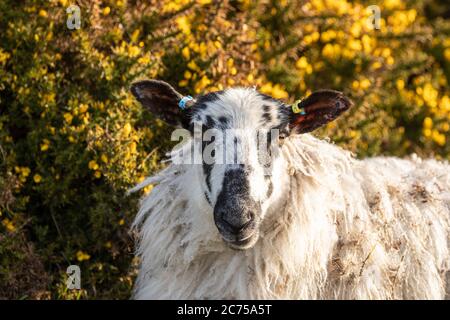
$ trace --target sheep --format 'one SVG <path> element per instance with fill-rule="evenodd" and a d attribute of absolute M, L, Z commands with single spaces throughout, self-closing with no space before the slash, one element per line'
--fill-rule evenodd
<path fill-rule="evenodd" d="M 313 137 L 309 132 L 335 119 L 353 104 L 342 93 L 330 90 L 317 91 L 301 101 L 289 106 L 254 89 L 234 88 L 186 99 L 167 83 L 155 80 L 145 80 L 133 84 L 131 90 L 140 103 L 169 124 L 183 126 L 191 137 L 174 150 L 168 167 L 131 189 L 136 191 L 150 184 L 155 186 L 151 193 L 142 199 L 133 227 L 138 233 L 137 254 L 141 260 L 133 295 L 134 299 L 444 299 L 450 290 L 446 285 L 449 267 L 450 195 L 450 164 L 431 159 L 423 160 L 414 155 L 406 159 L 380 157 L 358 160 L 349 152 L 327 141 Z M 219 131 L 231 129 L 224 153 L 240 156 L 240 163 L 192 163 L 192 150 L 205 149 L 205 143 L 196 144 L 195 125 L 203 130 L 213 128 Z M 268 169 L 258 161 L 258 143 L 251 139 L 247 131 L 276 128 L 279 133 L 273 140 L 279 151 L 272 154 Z"/>

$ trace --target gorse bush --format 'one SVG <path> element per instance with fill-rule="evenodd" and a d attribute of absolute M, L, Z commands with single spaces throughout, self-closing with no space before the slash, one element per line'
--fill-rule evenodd
<path fill-rule="evenodd" d="M 448 85 L 450 66 L 449 21 L 437 17 L 431 21 L 424 16 L 426 1 L 368 1 L 351 3 L 344 1 L 327 1 L 317 0 L 300 5 L 295 2 L 275 2 L 264 11 L 272 13 L 260 18 L 262 36 L 258 37 L 262 49 L 263 65 L 268 66 L 267 76 L 272 82 L 282 84 L 290 96 L 302 96 L 313 90 L 325 87 L 330 87 L 342 90 L 352 97 L 357 106 L 343 121 L 331 124 L 323 131 L 361 156 L 385 153 L 401 156 L 413 152 L 426 156 L 448 157 L 449 149 L 447 142 L 450 116 L 450 105 Z M 382 12 L 378 30 L 371 28 L 371 11 L 366 8 L 376 3 Z"/>
<path fill-rule="evenodd" d="M 366 9 L 373 1 L 318 0 L 306 1 L 90 1 L 84 0 L 24 1 L 2 0 L 0 4 L 0 262 L 0 298 L 126 298 L 130 296 L 136 263 L 128 227 L 135 213 L 138 195 L 126 196 L 126 190 L 160 168 L 160 161 L 173 144 L 170 140 L 171 129 L 140 107 L 129 92 L 130 83 L 141 78 L 158 78 L 169 82 L 182 92 L 194 95 L 231 86 L 255 86 L 263 92 L 288 101 L 296 100 L 317 89 L 326 88 L 341 90 L 354 99 L 355 107 L 343 118 L 318 132 L 362 157 L 380 154 L 403 156 L 413 152 L 426 157 L 450 158 L 449 135 L 450 105 L 450 24 L 445 1 L 375 1 L 381 11 L 380 29 L 374 29 L 367 22 L 372 13 Z M 81 266 L 81 290 L 68 290 L 66 268 L 73 263 Z M 80 8 L 80 29 L 68 29 L 66 7 L 74 3 Z"/>

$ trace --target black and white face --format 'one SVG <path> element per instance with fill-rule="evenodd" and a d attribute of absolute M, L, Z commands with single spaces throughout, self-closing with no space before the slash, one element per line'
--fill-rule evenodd
<path fill-rule="evenodd" d="M 287 174 L 280 149 L 284 139 L 290 135 L 309 132 L 334 119 L 351 106 L 350 101 L 339 92 L 329 90 L 316 92 L 305 99 L 295 108 L 252 89 L 239 88 L 205 94 L 190 102 L 189 107 L 185 110 L 178 109 L 178 103 L 182 96 L 166 83 L 159 81 L 142 81 L 132 85 L 132 92 L 140 102 L 167 122 L 174 125 L 180 124 L 191 132 L 195 145 L 200 149 L 202 170 L 200 170 L 202 185 L 199 189 L 212 209 L 214 222 L 223 240 L 232 248 L 242 250 L 250 248 L 258 241 L 259 229 L 268 209 L 280 196 L 280 185 L 281 177 Z"/>
<path fill-rule="evenodd" d="M 214 221 L 224 241 L 237 250 L 252 247 L 258 239 L 260 222 L 264 219 L 267 209 L 276 196 L 273 178 L 278 176 L 282 165 L 280 156 L 279 147 L 288 130 L 289 108 L 281 102 L 250 89 L 233 89 L 225 91 L 211 93 L 198 97 L 191 107 L 189 130 L 201 149 L 202 161 L 202 190 L 207 201 L 213 209 Z"/>

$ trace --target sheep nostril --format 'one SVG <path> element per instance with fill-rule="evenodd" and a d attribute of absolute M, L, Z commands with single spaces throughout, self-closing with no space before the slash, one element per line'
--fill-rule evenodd
<path fill-rule="evenodd" d="M 222 221 L 224 225 L 230 232 L 234 233 L 238 233 L 245 229 L 251 224 L 254 219 L 254 214 L 250 212 L 250 213 L 243 214 L 242 216 L 238 216 L 223 214 L 221 218 Z"/>

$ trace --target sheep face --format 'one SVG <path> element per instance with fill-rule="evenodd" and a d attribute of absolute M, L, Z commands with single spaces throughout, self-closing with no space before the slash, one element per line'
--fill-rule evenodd
<path fill-rule="evenodd" d="M 195 162 L 198 157 L 188 158 L 193 160 L 192 165 L 201 164 L 200 176 L 202 196 L 211 208 L 212 216 L 222 239 L 232 248 L 241 250 L 251 248 L 258 241 L 260 225 L 272 204 L 277 202 L 282 195 L 280 191 L 283 186 L 279 184 L 287 174 L 281 151 L 283 140 L 292 134 L 306 133 L 334 119 L 351 105 L 350 101 L 339 92 L 328 90 L 314 93 L 300 103 L 292 106 L 251 89 L 239 88 L 205 94 L 189 102 L 188 108 L 181 110 L 178 103 L 183 97 L 166 83 L 159 81 L 142 81 L 132 85 L 132 92 L 143 105 L 167 122 L 174 125 L 180 125 L 189 132 L 194 149 L 200 152 L 200 162 Z"/>
<path fill-rule="evenodd" d="M 197 98 L 190 111 L 190 122 L 188 128 L 194 140 L 194 145 L 200 150 L 202 168 L 201 172 L 202 190 L 206 200 L 212 208 L 214 222 L 223 240 L 234 249 L 246 249 L 251 247 L 258 241 L 260 225 L 265 216 L 270 203 L 276 200 L 278 193 L 274 191 L 274 186 L 281 187 L 272 179 L 281 173 L 282 160 L 279 148 L 288 129 L 289 108 L 279 101 L 252 90 L 244 89 L 234 89 L 225 91 L 206 94 Z"/>

